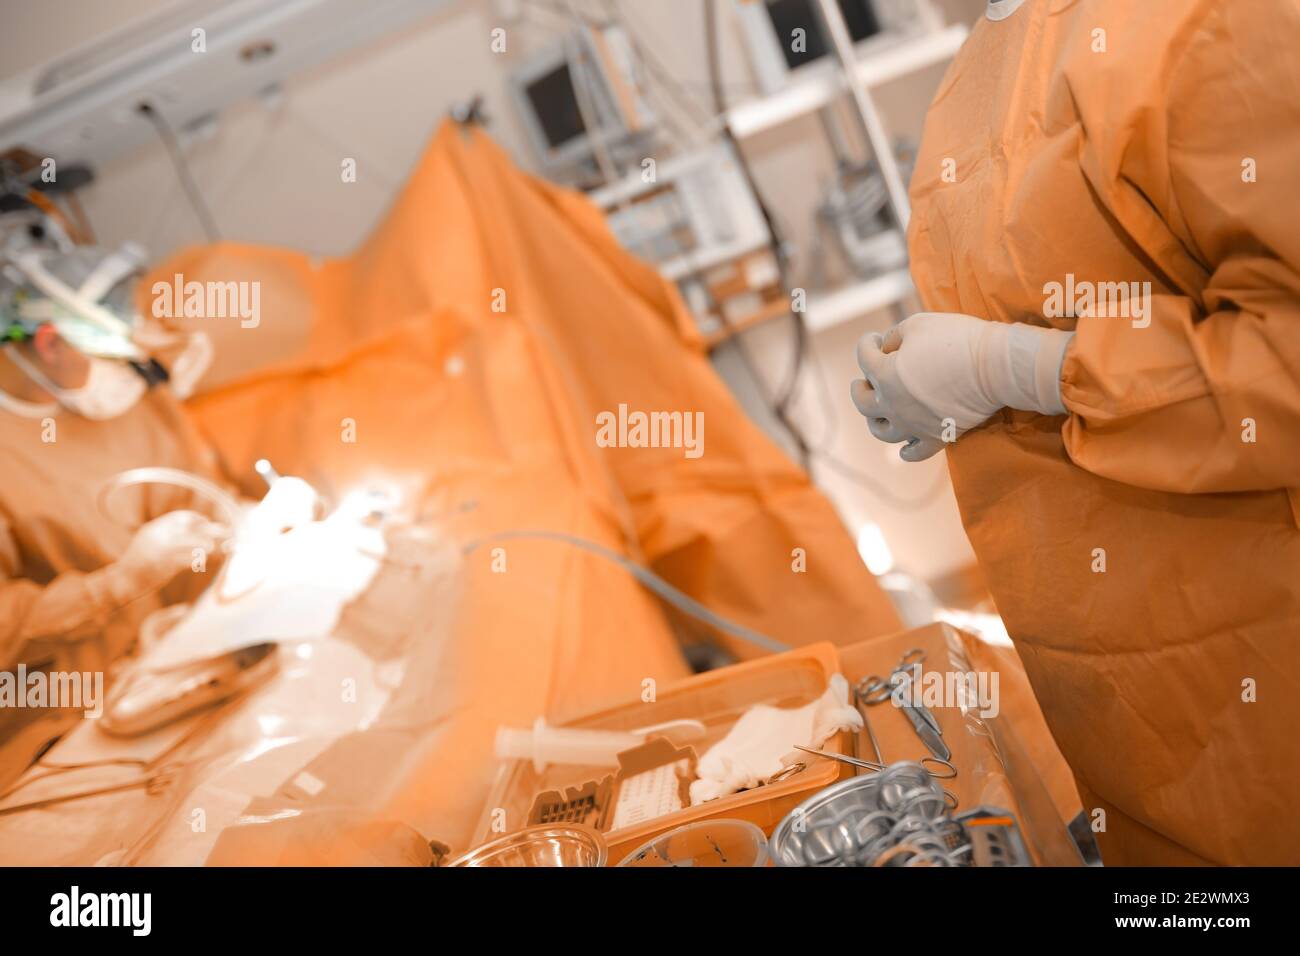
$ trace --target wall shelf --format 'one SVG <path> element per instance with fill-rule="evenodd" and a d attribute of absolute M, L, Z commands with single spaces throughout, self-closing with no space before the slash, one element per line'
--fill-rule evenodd
<path fill-rule="evenodd" d="M 915 292 L 908 268 L 902 267 L 872 278 L 854 282 L 831 292 L 810 296 L 805 316 L 805 324 L 810 332 L 816 333 L 900 302 Z"/>
<path fill-rule="evenodd" d="M 779 92 L 739 104 L 728 111 L 728 122 L 735 137 L 745 138 L 765 130 L 774 128 L 826 106 L 845 93 L 842 70 L 827 63 L 826 68 L 811 76 L 794 82 Z M 965 41 L 969 30 L 963 25 L 958 24 L 903 39 L 891 46 L 876 50 L 858 62 L 856 79 L 868 89 L 945 61 L 953 56 Z"/>

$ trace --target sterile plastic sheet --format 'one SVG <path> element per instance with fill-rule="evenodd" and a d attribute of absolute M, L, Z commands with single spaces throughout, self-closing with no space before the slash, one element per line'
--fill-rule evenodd
<path fill-rule="evenodd" d="M 6 864 L 61 865 L 190 865 L 222 861 L 428 865 L 433 859 L 426 839 L 372 801 L 383 794 L 368 775 L 374 754 L 361 753 L 327 771 L 319 765 L 354 735 L 382 727 L 385 734 L 416 736 L 438 726 L 452 704 L 436 683 L 459 583 L 460 548 L 433 531 L 398 524 L 388 529 L 381 559 L 363 591 L 343 606 L 329 634 L 287 636 L 279 641 L 279 672 L 267 683 L 232 701 L 139 738 L 111 739 L 86 719 L 46 754 L 33 775 L 64 764 L 101 763 L 26 785 L 2 803 L 0 808 L 132 781 L 153 773 L 132 765 L 101 765 L 105 760 L 154 760 L 171 778 L 156 794 L 136 789 L 0 816 L 0 840 Z M 254 638 L 237 639 L 207 617 L 202 600 L 193 611 L 131 665 L 151 668 L 210 654 Z M 273 621 L 279 595 L 273 578 L 240 600 L 246 622 Z M 390 601 L 395 591 L 405 597 L 395 610 Z M 247 847 L 242 840 L 255 829 L 257 835 Z"/>

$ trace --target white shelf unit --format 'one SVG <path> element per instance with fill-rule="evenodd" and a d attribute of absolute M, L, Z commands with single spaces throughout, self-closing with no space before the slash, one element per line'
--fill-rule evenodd
<path fill-rule="evenodd" d="M 794 82 L 776 94 L 755 98 L 731 108 L 727 113 L 728 121 L 735 136 L 743 139 L 791 121 L 828 105 L 846 92 L 842 70 L 835 68 L 821 70 L 816 74 Z M 860 60 L 856 73 L 856 80 L 869 89 L 950 59 L 965 41 L 969 31 L 962 25 L 952 25 L 937 31 L 904 38 Z"/>
<path fill-rule="evenodd" d="M 719 145 L 706 150 L 680 154 L 659 163 L 654 181 L 647 181 L 639 170 L 589 193 L 587 197 L 609 215 L 621 205 L 634 202 L 649 193 L 676 189 L 683 214 L 692 224 L 694 234 L 702 239 L 702 245 L 659 262 L 658 271 L 675 282 L 768 247 L 769 238 L 766 225 L 729 146 Z"/>
<path fill-rule="evenodd" d="M 775 94 L 759 97 L 733 107 L 726 114 L 736 140 L 744 140 L 813 112 L 850 93 L 845 70 L 835 63 L 834 68 L 825 69 L 794 82 Z M 969 35 L 966 26 L 957 24 L 904 37 L 892 45 L 874 50 L 867 56 L 859 57 L 853 76 L 865 91 L 951 59 Z M 904 267 L 845 285 L 839 289 L 810 297 L 805 319 L 810 332 L 820 331 L 903 301 L 915 292 L 908 269 Z M 882 164 L 896 162 L 892 150 L 876 158 Z"/>
<path fill-rule="evenodd" d="M 908 269 L 904 267 L 849 284 L 832 292 L 809 297 L 805 317 L 805 323 L 809 331 L 815 333 L 893 305 L 913 294 L 915 290 Z"/>

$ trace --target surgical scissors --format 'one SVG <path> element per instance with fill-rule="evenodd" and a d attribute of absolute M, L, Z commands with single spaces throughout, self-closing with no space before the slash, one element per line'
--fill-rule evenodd
<path fill-rule="evenodd" d="M 855 685 L 852 689 L 854 704 L 862 718 L 864 728 L 871 742 L 876 759 L 874 763 L 862 759 L 860 752 L 859 736 L 856 732 L 852 736 L 853 758 L 826 753 L 820 755 L 843 760 L 853 766 L 878 772 L 883 770 L 887 765 L 871 724 L 867 708 L 869 702 L 865 696 L 866 683 L 874 678 L 866 678 Z M 929 774 L 936 779 L 950 779 L 956 776 L 958 772 L 955 766 L 946 758 L 927 756 L 918 761 Z M 937 773 L 927 764 L 935 764 L 947 772 Z"/>
<path fill-rule="evenodd" d="M 927 655 L 923 649 L 914 648 L 904 653 L 887 678 L 874 675 L 865 677 L 855 686 L 855 699 L 874 705 L 895 698 L 918 736 L 936 760 L 950 767 L 951 752 L 942 738 L 942 729 L 932 712 L 915 698 L 915 672 L 919 670 Z"/>
<path fill-rule="evenodd" d="M 877 763 L 883 766 L 884 762 L 880 747 L 870 722 L 865 699 L 861 690 L 861 682 L 852 689 L 855 707 L 862 718 L 864 728 L 871 742 Z M 854 752 L 854 756 L 860 758 L 859 736 L 855 733 L 852 737 L 852 744 Z"/>
<path fill-rule="evenodd" d="M 857 768 L 865 769 L 879 773 L 887 769 L 886 765 L 846 755 L 795 745 L 795 749 L 813 755 L 849 764 Z M 922 758 L 921 765 L 931 777 L 937 780 L 950 779 L 956 775 L 956 769 L 945 761 L 940 761 L 932 757 Z M 942 791 L 946 805 L 955 810 L 958 806 L 958 799 L 955 794 L 943 787 Z M 945 765 L 952 772 L 945 774 L 937 774 L 924 764 L 926 760 Z"/>
<path fill-rule="evenodd" d="M 151 758 L 112 758 L 65 764 L 49 764 L 38 758 L 32 769 L 39 767 L 46 772 L 27 776 L 0 794 L 0 803 L 31 784 L 68 772 L 115 765 L 140 767 L 142 775 L 125 782 L 37 799 L 24 803 L 0 807 L 0 816 L 15 814 L 109 794 L 141 789 L 151 796 L 161 794 L 173 784 L 184 769 L 204 761 L 202 757 L 185 761 L 169 759 L 213 724 L 237 702 L 243 700 L 245 695 L 241 693 L 217 704 L 205 714 L 197 718 L 192 726 L 161 752 Z"/>
<path fill-rule="evenodd" d="M 150 795 L 157 795 L 168 788 L 179 772 L 180 764 L 165 764 L 146 776 L 122 783 L 89 790 L 57 795 L 12 806 L 0 807 L 0 816 L 40 809 L 72 801 L 136 789 L 143 789 Z"/>

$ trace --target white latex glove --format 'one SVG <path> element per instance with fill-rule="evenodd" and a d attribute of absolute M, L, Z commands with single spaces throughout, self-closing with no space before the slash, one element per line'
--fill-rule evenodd
<path fill-rule="evenodd" d="M 197 549 L 209 556 L 228 532 L 225 527 L 194 511 L 180 510 L 167 513 L 146 523 L 138 529 L 121 557 L 112 567 L 119 584 L 133 592 L 144 592 L 164 585 L 180 572 L 191 568 Z"/>
<path fill-rule="evenodd" d="M 723 739 L 714 744 L 700 759 L 697 766 L 697 779 L 690 784 L 689 791 L 692 805 L 757 786 L 785 767 L 789 760 L 803 756 L 796 745 L 818 748 L 832 734 L 845 729 L 860 729 L 863 725 L 862 717 L 848 701 L 848 683 L 841 674 L 831 676 L 827 689 L 819 699 L 800 708 L 781 708 L 759 704 L 746 711 Z"/>
<path fill-rule="evenodd" d="M 1065 353 L 1074 333 L 1016 323 L 998 323 L 956 313 L 917 313 L 884 334 L 870 333 L 858 341 L 858 361 L 866 379 L 852 382 L 851 397 L 877 440 L 904 444 L 899 456 L 906 461 L 924 461 L 1005 406 L 1054 416 L 1067 412 L 1060 395 L 1060 375 Z"/>

